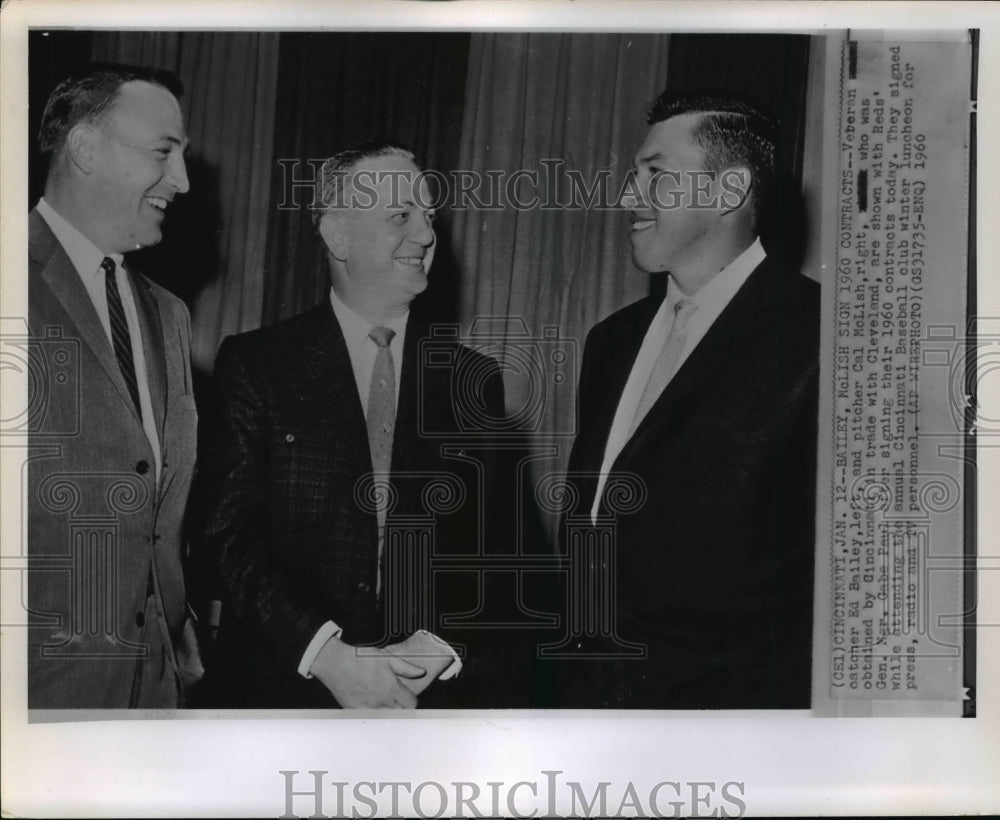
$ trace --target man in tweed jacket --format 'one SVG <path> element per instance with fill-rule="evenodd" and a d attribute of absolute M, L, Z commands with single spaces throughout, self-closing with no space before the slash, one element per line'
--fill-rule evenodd
<path fill-rule="evenodd" d="M 31 455 L 27 467 L 28 555 L 28 704 L 30 709 L 174 709 L 183 704 L 186 691 L 202 671 L 188 610 L 182 559 L 186 551 L 182 528 L 195 462 L 197 419 L 190 362 L 190 318 L 181 300 L 135 271 L 123 255 L 161 242 L 164 217 L 175 197 L 189 190 L 184 153 L 187 142 L 179 100 L 180 82 L 169 72 L 128 65 L 94 64 L 63 80 L 52 92 L 44 110 L 39 139 L 49 163 L 44 195 L 29 215 L 29 318 L 33 374 L 36 350 L 47 375 L 28 421 Z"/>
<path fill-rule="evenodd" d="M 389 144 L 369 144 L 335 155 L 324 164 L 317 227 L 329 254 L 332 286 L 329 296 L 308 312 L 264 329 L 226 339 L 215 366 L 221 420 L 205 465 L 210 492 L 207 544 L 220 563 L 225 597 L 215 660 L 208 672 L 210 705 L 259 708 L 302 707 L 410 708 L 426 674 L 421 667 L 378 647 L 394 643 L 420 628 L 448 636 L 440 614 L 476 608 L 476 582 L 452 584 L 431 573 L 425 550 L 389 553 L 385 527 L 415 522 L 428 525 L 432 552 L 475 552 L 482 533 L 479 471 L 462 450 L 446 447 L 441 432 L 460 431 L 463 402 L 485 409 L 485 418 L 501 418 L 504 393 L 496 364 L 451 340 L 436 349 L 448 366 L 432 366 L 425 355 L 429 326 L 409 310 L 412 299 L 425 289 L 435 247 L 430 199 L 409 151 Z M 391 448 L 390 482 L 380 502 L 369 478 L 386 466 L 378 446 Z M 461 685 L 436 682 L 428 693 L 444 706 Z M 486 373 L 483 390 L 467 391 L 461 373 Z M 379 391 L 388 392 L 389 414 L 373 425 Z M 414 594 L 400 597 L 399 582 Z M 449 497 L 436 505 L 439 491 Z"/>

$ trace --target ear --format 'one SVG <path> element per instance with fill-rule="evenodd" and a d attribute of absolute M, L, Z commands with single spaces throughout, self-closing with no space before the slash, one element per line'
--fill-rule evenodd
<path fill-rule="evenodd" d="M 84 174 L 91 174 L 95 167 L 99 134 L 98 130 L 93 126 L 87 123 L 78 123 L 70 129 L 66 139 L 66 153 L 72 163 Z"/>
<path fill-rule="evenodd" d="M 336 260 L 343 262 L 349 258 L 349 250 L 341 214 L 327 212 L 321 218 L 319 224 L 319 232 L 329 251 Z"/>
<path fill-rule="evenodd" d="M 720 172 L 719 179 L 720 188 L 719 192 L 721 209 L 724 215 L 745 208 L 749 210 L 748 202 L 753 194 L 753 177 L 749 167 L 741 165 L 731 167 Z"/>

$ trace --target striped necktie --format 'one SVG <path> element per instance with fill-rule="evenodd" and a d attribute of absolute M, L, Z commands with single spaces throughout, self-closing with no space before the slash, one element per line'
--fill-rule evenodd
<path fill-rule="evenodd" d="M 101 267 L 104 271 L 109 315 L 113 346 L 120 369 L 140 420 L 142 419 L 142 413 L 130 335 L 121 297 L 116 280 L 116 265 L 114 260 L 106 256 L 101 263 Z"/>

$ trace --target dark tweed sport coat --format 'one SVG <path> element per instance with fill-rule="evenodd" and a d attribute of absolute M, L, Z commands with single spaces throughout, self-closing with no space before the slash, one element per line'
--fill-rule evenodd
<path fill-rule="evenodd" d="M 412 532 L 413 550 L 382 576 L 382 593 L 378 595 L 377 522 L 364 477 L 372 472 L 365 418 L 344 337 L 328 300 L 287 322 L 226 339 L 218 355 L 214 381 L 220 404 L 204 461 L 208 503 L 207 549 L 218 559 L 224 592 L 223 611 L 215 659 L 208 669 L 208 701 L 214 705 L 252 707 L 336 707 L 336 702 L 322 684 L 296 672 L 304 651 L 321 625 L 331 619 L 344 629 L 343 640 L 352 644 L 380 644 L 424 627 L 463 647 L 463 636 L 450 633 L 444 621 L 445 614 L 475 609 L 478 594 L 475 573 L 447 573 L 433 566 L 436 559 L 452 554 L 477 554 L 484 536 L 482 500 L 489 478 L 480 458 L 470 458 L 463 442 L 477 442 L 476 419 L 502 419 L 504 398 L 499 369 L 494 362 L 453 341 L 430 338 L 428 325 L 411 312 L 399 374 L 401 379 L 392 460 L 392 506 L 389 521 Z M 466 690 L 447 682 L 430 687 L 438 698 Z M 404 581 L 411 594 L 403 601 L 389 577 Z"/>

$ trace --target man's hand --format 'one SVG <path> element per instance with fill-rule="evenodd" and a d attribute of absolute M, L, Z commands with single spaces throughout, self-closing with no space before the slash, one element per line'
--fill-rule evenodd
<path fill-rule="evenodd" d="M 343 708 L 416 708 L 417 697 L 399 682 L 399 678 L 415 679 L 426 675 L 425 670 L 401 658 L 395 657 L 383 650 L 369 647 L 357 648 L 334 637 L 325 643 L 310 668 L 310 673 L 324 684 Z"/>

